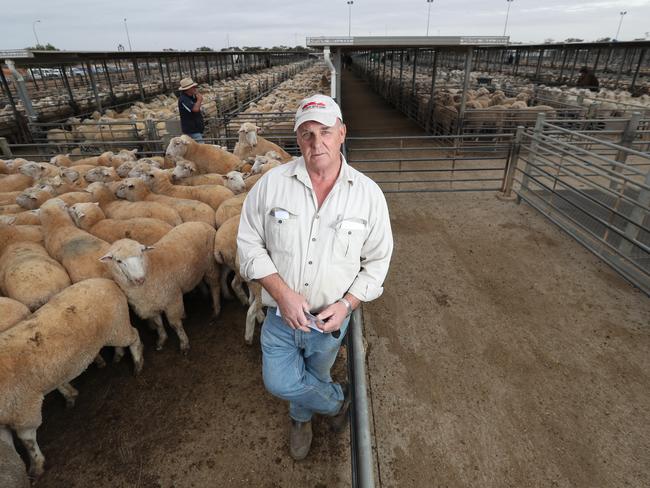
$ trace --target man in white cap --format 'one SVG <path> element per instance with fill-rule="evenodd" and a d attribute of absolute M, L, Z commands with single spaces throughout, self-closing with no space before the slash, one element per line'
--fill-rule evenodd
<path fill-rule="evenodd" d="M 203 97 L 197 90 L 197 84 L 190 78 L 185 78 L 181 80 L 179 89 L 180 93 L 178 105 L 181 123 L 181 132 L 188 135 L 198 142 L 203 142 L 203 137 L 204 123 L 201 111 L 201 106 L 203 101 Z"/>
<path fill-rule="evenodd" d="M 295 117 L 295 130 L 302 157 L 269 171 L 253 186 L 243 205 L 237 242 L 241 275 L 248 280 L 258 280 L 263 287 L 262 300 L 268 309 L 261 333 L 264 384 L 272 394 L 289 402 L 291 456 L 297 460 L 307 457 L 312 440 L 311 419 L 314 413 L 328 416 L 333 431 L 342 431 L 347 419 L 350 396 L 347 386 L 332 382 L 330 372 L 348 325 L 350 314 L 363 301 L 373 300 L 383 293 L 382 285 L 388 270 L 393 244 L 387 205 L 381 189 L 370 179 L 348 165 L 340 151 L 346 132 L 340 109 L 334 100 L 325 95 L 315 95 L 301 101 Z"/>

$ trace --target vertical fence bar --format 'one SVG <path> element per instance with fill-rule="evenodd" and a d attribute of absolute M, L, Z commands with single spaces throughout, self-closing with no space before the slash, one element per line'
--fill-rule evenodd
<path fill-rule="evenodd" d="M 524 167 L 521 185 L 522 190 L 523 189 L 527 191 L 530 177 L 528 176 L 532 170 L 532 165 L 536 162 L 536 158 L 540 143 L 539 141 L 543 132 L 543 128 L 546 118 L 546 114 L 542 112 L 538 114 L 533 134 L 533 139 L 531 143 L 527 160 Z"/>
<path fill-rule="evenodd" d="M 518 162 L 523 134 L 525 128 L 522 126 L 518 126 L 516 132 L 515 137 L 513 141 L 508 160 L 504 173 L 504 174 L 500 196 L 505 199 L 508 199 L 512 197 L 512 186 L 513 188 L 515 170 Z"/>

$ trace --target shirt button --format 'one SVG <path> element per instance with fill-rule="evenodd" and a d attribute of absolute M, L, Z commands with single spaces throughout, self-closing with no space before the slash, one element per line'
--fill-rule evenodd
<path fill-rule="evenodd" d="M 348 231 L 348 235 L 351 235 L 353 233 L 350 231 Z"/>
<path fill-rule="evenodd" d="M 283 221 L 282 220 L 278 220 L 278 222 L 280 225 Z"/>
<path fill-rule="evenodd" d="M 316 238 L 312 238 L 312 241 L 316 241 Z"/>
<path fill-rule="evenodd" d="M 312 261 L 308 261 L 308 264 L 311 265 L 314 263 Z"/>
<path fill-rule="evenodd" d="M 310 285 L 307 283 L 305 283 L 306 288 L 308 286 Z"/>
<path fill-rule="evenodd" d="M 320 216 L 318 214 L 314 217 L 317 219 L 319 219 Z"/>

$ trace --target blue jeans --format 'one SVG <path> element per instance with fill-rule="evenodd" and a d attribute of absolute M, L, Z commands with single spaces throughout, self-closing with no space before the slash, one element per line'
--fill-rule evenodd
<path fill-rule="evenodd" d="M 263 357 L 263 378 L 266 389 L 275 396 L 289 402 L 289 414 L 292 419 L 302 422 L 310 421 L 314 413 L 333 416 L 337 414 L 341 408 L 344 396 L 340 385 L 332 381 L 330 373 L 346 331 L 349 321 L 349 316 L 343 323 L 339 338 L 334 338 L 331 333 L 323 334 L 316 331 L 306 332 L 293 329 L 278 316 L 274 307 L 269 307 L 261 332 L 261 341 Z"/>
<path fill-rule="evenodd" d="M 194 140 L 199 143 L 202 143 L 203 141 L 203 134 L 201 133 L 192 133 L 190 134 L 186 134 L 188 135 Z"/>

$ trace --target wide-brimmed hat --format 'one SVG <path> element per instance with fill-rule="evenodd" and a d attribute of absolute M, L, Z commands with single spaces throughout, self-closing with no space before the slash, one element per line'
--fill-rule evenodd
<path fill-rule="evenodd" d="M 320 94 L 316 94 L 301 101 L 295 116 L 294 132 L 297 131 L 298 127 L 305 122 L 310 121 L 315 121 L 330 127 L 335 125 L 337 119 L 342 120 L 342 114 L 339 106 L 331 97 Z"/>
<path fill-rule="evenodd" d="M 197 82 L 196 84 L 192 79 L 188 77 L 181 80 L 179 89 L 180 91 L 184 91 L 196 86 L 197 86 Z"/>

